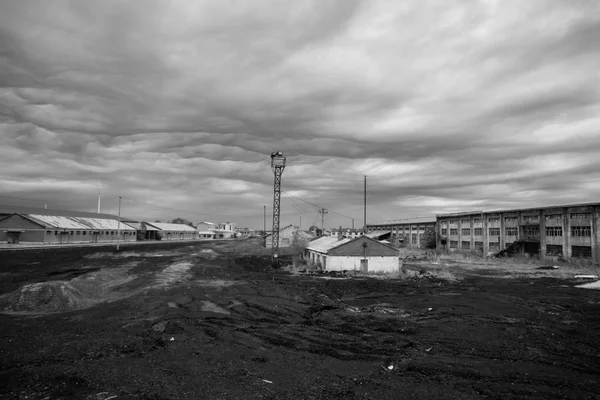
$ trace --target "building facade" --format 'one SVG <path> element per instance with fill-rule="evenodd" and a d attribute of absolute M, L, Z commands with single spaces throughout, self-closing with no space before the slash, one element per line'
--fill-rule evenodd
<path fill-rule="evenodd" d="M 151 222 L 143 222 L 146 228 L 154 228 L 158 230 L 156 238 L 162 240 L 191 240 L 198 239 L 198 231 L 194 228 L 188 225 L 182 224 L 167 223 Z"/>
<path fill-rule="evenodd" d="M 25 214 L 17 213 L 3 217 L 0 221 L 0 241 L 12 244 L 25 243 L 54 244 L 83 243 L 91 243 L 133 241 L 137 240 L 136 229 L 126 224 L 113 219 L 73 217 L 51 215 Z"/>
<path fill-rule="evenodd" d="M 428 229 L 436 230 L 436 220 L 435 216 L 430 218 L 417 218 L 397 219 L 375 224 L 367 224 L 367 229 L 369 233 L 390 231 L 391 233 L 389 240 L 392 245 L 413 248 L 420 248 L 424 237 L 425 231 Z"/>
<path fill-rule="evenodd" d="M 567 258 L 586 259 L 596 262 L 600 261 L 600 251 L 598 230 L 600 219 L 600 202 L 582 204 L 484 212 L 483 211 L 437 215 L 437 247 L 453 250 L 470 251 L 477 251 L 485 254 L 503 251 L 525 254 L 542 259 L 552 260 L 561 257 Z"/>

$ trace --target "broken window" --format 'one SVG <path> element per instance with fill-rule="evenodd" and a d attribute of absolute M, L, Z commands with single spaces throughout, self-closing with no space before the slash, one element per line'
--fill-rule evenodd
<path fill-rule="evenodd" d="M 592 255 L 591 246 L 572 246 L 572 257 L 575 258 L 592 258 Z"/>
<path fill-rule="evenodd" d="M 452 235 L 457 236 L 458 234 L 458 229 L 450 229 L 450 235 Z"/>
<path fill-rule="evenodd" d="M 547 245 L 546 246 L 546 255 L 551 256 L 559 256 L 563 255 L 563 246 L 561 245 L 555 245 L 549 244 Z"/>
<path fill-rule="evenodd" d="M 474 228 L 474 235 L 477 236 L 482 236 L 483 234 L 483 228 Z"/>
<path fill-rule="evenodd" d="M 591 226 L 572 226 L 571 229 L 571 235 L 575 237 L 591 237 Z"/>
<path fill-rule="evenodd" d="M 449 243 L 450 248 L 458 248 L 458 241 L 450 241 L 450 245 Z"/>
<path fill-rule="evenodd" d="M 464 228 L 461 230 L 461 234 L 463 235 L 467 235 L 467 236 L 471 234 L 471 232 L 470 228 Z"/>
<path fill-rule="evenodd" d="M 466 250 L 470 250 L 471 246 L 470 248 L 470 241 L 462 241 L 461 244 L 461 249 Z"/>
<path fill-rule="evenodd" d="M 442 236 L 443 235 L 447 235 L 447 229 L 443 228 L 441 231 Z"/>
<path fill-rule="evenodd" d="M 474 248 L 477 249 L 483 249 L 483 242 L 479 241 L 475 241 L 474 244 Z"/>
<path fill-rule="evenodd" d="M 591 218 L 591 213 L 571 213 L 571 219 L 587 219 Z"/>
<path fill-rule="evenodd" d="M 562 236 L 562 227 L 560 226 L 550 226 L 546 227 L 546 236 L 554 237 L 558 237 Z"/>
<path fill-rule="evenodd" d="M 488 218 L 488 222 L 492 223 L 499 222 L 500 220 L 500 219 L 496 217 L 491 217 L 493 218 Z"/>
<path fill-rule="evenodd" d="M 489 235 L 492 236 L 500 236 L 500 228 L 489 228 Z"/>
<path fill-rule="evenodd" d="M 527 227 L 524 227 L 524 235 L 528 237 L 538 237 L 539 235 L 539 227 L 537 226 L 531 226 Z"/>
<path fill-rule="evenodd" d="M 506 236 L 518 236 L 518 228 L 516 227 L 506 227 L 505 230 Z"/>

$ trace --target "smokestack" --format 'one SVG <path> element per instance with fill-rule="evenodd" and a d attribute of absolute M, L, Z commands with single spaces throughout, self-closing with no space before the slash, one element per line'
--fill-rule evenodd
<path fill-rule="evenodd" d="M 338 232 L 338 241 L 341 241 L 343 239 L 342 230 L 342 226 L 340 226 Z"/>

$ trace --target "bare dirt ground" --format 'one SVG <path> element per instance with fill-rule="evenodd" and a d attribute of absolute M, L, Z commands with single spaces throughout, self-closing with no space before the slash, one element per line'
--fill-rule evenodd
<path fill-rule="evenodd" d="M 401 279 L 361 276 L 343 279 L 269 270 L 268 254 L 250 241 L 176 244 L 153 249 L 147 246 L 118 252 L 108 249 L 78 249 L 0 254 L 0 399 L 481 399 L 598 399 L 600 392 L 600 291 L 574 287 L 587 281 L 574 278 L 578 270 L 539 270 L 537 265 L 521 265 L 512 263 L 441 260 L 436 264 L 414 261 L 404 266 Z"/>

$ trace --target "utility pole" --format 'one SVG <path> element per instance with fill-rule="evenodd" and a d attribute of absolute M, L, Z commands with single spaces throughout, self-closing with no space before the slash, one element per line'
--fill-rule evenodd
<path fill-rule="evenodd" d="M 286 165 L 286 156 L 285 158 L 280 150 L 276 152 L 271 153 L 271 165 L 274 175 L 274 191 L 273 210 L 272 243 L 272 262 L 275 267 L 279 267 L 278 255 L 279 257 L 279 243 L 280 209 L 281 183 L 282 174 Z"/>
<path fill-rule="evenodd" d="M 299 229 L 303 228 L 302 227 L 302 216 L 300 216 L 300 222 Z"/>
<path fill-rule="evenodd" d="M 365 174 L 364 179 L 364 227 L 363 229 L 365 235 L 367 232 L 367 186 L 367 177 Z"/>
<path fill-rule="evenodd" d="M 118 252 L 119 249 L 120 231 L 120 221 L 121 205 L 121 201 L 122 197 L 120 196 L 119 195 L 118 210 L 118 221 L 117 240 L 117 244 L 116 248 Z"/>
<path fill-rule="evenodd" d="M 355 228 L 354 223 L 354 218 L 352 218 L 352 230 L 356 229 Z"/>
<path fill-rule="evenodd" d="M 323 209 L 320 209 L 318 213 L 321 214 L 321 218 L 322 222 L 321 227 L 322 231 L 322 235 L 324 235 L 324 223 L 325 215 L 329 213 L 328 212 L 326 209 L 322 208 Z"/>
<path fill-rule="evenodd" d="M 263 208 L 264 212 L 263 221 L 263 234 L 266 238 L 266 205 L 264 205 Z"/>
<path fill-rule="evenodd" d="M 97 213 L 100 214 L 101 198 L 101 189 L 103 188 L 102 181 L 99 181 L 99 182 L 96 186 L 98 190 L 98 198 L 97 209 Z"/>

